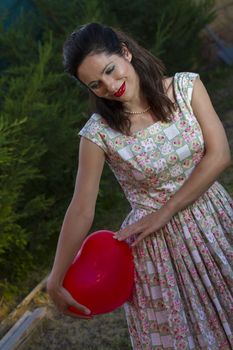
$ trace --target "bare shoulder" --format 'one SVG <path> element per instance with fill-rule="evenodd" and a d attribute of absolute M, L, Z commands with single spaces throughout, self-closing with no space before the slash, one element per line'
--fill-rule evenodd
<path fill-rule="evenodd" d="M 200 78 L 196 78 L 194 83 L 193 88 L 191 104 L 194 110 L 199 110 L 200 108 L 205 109 L 203 108 L 211 110 L 213 112 L 215 112 L 209 95 L 205 86 Z"/>
<path fill-rule="evenodd" d="M 171 85 L 172 87 L 174 77 L 173 76 L 171 77 L 164 77 L 163 82 L 165 90 L 165 91 L 171 88 Z"/>
<path fill-rule="evenodd" d="M 90 162 L 88 163 L 95 162 L 93 163 L 99 162 L 100 158 L 103 162 L 105 158 L 105 154 L 102 148 L 100 147 L 95 143 L 84 136 L 82 136 L 80 141 L 79 152 L 79 161 L 83 160 L 85 164 L 88 162 Z"/>
<path fill-rule="evenodd" d="M 224 158 L 230 159 L 230 152 L 228 143 L 225 131 L 223 126 L 212 104 L 211 100 L 207 91 L 203 83 L 200 78 L 195 79 L 193 90 L 191 103 L 194 114 L 198 121 L 201 127 L 205 143 L 206 152 L 212 152 L 217 155 L 220 154 Z"/>

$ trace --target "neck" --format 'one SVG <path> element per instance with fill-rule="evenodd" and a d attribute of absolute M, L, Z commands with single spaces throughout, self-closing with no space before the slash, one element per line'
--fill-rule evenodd
<path fill-rule="evenodd" d="M 138 96 L 129 102 L 124 103 L 124 110 L 130 113 L 131 112 L 141 112 L 146 110 L 149 106 L 147 101 L 142 97 Z"/>
<path fill-rule="evenodd" d="M 148 103 L 142 92 L 141 88 L 140 87 L 140 83 L 139 78 L 136 73 L 135 78 L 136 76 L 134 83 L 133 93 L 131 96 L 130 100 L 126 102 L 123 104 L 124 110 L 129 111 L 141 111 L 145 110 L 148 106 Z"/>
<path fill-rule="evenodd" d="M 139 115 L 147 113 L 150 109 L 151 107 L 149 106 L 143 110 L 140 110 L 136 111 L 136 110 L 134 111 L 130 110 L 132 111 L 125 110 L 125 113 L 133 115 Z"/>

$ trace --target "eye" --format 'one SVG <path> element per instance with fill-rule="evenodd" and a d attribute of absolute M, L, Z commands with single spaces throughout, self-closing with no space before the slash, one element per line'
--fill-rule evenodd
<path fill-rule="evenodd" d="M 100 85 L 100 83 L 98 82 L 96 82 L 91 84 L 90 83 L 89 88 L 91 88 L 93 90 L 98 89 Z"/>
<path fill-rule="evenodd" d="M 105 73 L 109 75 L 110 74 L 112 73 L 115 67 L 114 65 L 112 66 L 111 66 L 107 69 Z"/>

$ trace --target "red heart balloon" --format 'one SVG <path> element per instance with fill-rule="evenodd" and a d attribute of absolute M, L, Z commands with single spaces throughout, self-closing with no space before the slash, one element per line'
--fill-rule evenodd
<path fill-rule="evenodd" d="M 91 315 L 95 315 L 110 312 L 117 308 L 131 298 L 133 289 L 134 279 L 134 264 L 131 249 L 127 243 L 122 241 L 117 241 L 113 236 L 114 232 L 106 230 L 100 230 L 91 234 L 86 238 L 73 262 L 69 268 L 64 279 L 63 285 L 79 303 L 84 305 L 91 310 Z M 84 315 L 74 307 L 69 307 L 69 310 L 77 314 Z"/>

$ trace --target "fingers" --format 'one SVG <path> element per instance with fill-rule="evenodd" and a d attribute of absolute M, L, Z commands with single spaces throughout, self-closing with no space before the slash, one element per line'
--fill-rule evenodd
<path fill-rule="evenodd" d="M 91 314 L 91 310 L 87 309 L 89 308 L 77 302 L 69 292 L 64 288 L 64 292 L 66 296 L 65 304 L 65 308 L 69 307 L 71 306 L 75 308 L 79 311 L 87 315 Z"/>
<path fill-rule="evenodd" d="M 134 224 L 127 226 L 128 227 L 115 233 L 113 237 L 118 240 L 121 241 L 129 237 L 133 234 L 138 234 L 142 232 L 143 230 L 143 225 L 142 227 L 141 223 L 137 222 L 137 224 Z"/>
<path fill-rule="evenodd" d="M 67 316 L 74 317 L 72 318 L 86 319 L 88 320 L 93 319 L 93 316 L 78 315 L 78 314 L 72 312 L 67 309 L 68 310 L 63 311 L 63 314 Z"/>
<path fill-rule="evenodd" d="M 137 238 L 131 245 L 133 248 L 135 246 L 141 241 L 148 235 L 150 234 L 148 233 L 144 233 L 146 232 L 143 233 L 137 237 Z"/>
<path fill-rule="evenodd" d="M 87 307 L 83 305 L 78 303 L 76 300 L 71 297 L 66 306 L 65 310 L 63 310 L 63 313 L 66 315 L 77 318 L 90 319 L 92 319 L 91 312 Z M 73 313 L 70 309 L 69 311 L 69 307 L 72 307 L 76 309 L 81 313 L 83 313 L 83 315 L 79 315 L 74 312 Z"/>
<path fill-rule="evenodd" d="M 142 239 L 149 234 L 153 232 L 158 228 L 154 227 L 155 223 L 154 217 L 154 213 L 147 215 L 139 220 L 137 222 L 127 226 L 126 228 L 115 233 L 113 237 L 120 241 L 125 239 L 131 236 L 132 235 L 141 235 L 137 237 L 137 242 L 138 242 Z"/>
<path fill-rule="evenodd" d="M 90 310 L 85 306 L 80 304 L 73 299 L 69 304 L 69 306 L 71 306 L 75 308 L 79 311 L 87 315 L 91 314 L 91 310 Z"/>
<path fill-rule="evenodd" d="M 91 313 L 91 311 L 84 306 L 75 302 L 71 302 L 73 303 L 68 304 L 58 307 L 57 307 L 60 312 L 65 315 L 77 318 L 90 319 L 94 318 L 92 317 L 94 316 L 90 315 Z M 78 312 L 79 310 L 80 314 L 78 314 L 74 312 L 69 309 L 70 307 L 74 307 Z"/>
<path fill-rule="evenodd" d="M 50 295 L 53 302 L 58 310 L 62 313 L 69 316 L 83 318 L 88 319 L 92 318 L 91 314 L 91 310 L 90 310 L 84 305 L 78 303 L 67 290 L 63 287 L 60 288 L 52 292 L 50 290 Z M 80 312 L 80 315 L 77 314 L 68 309 L 73 306 L 78 311 Z"/>
<path fill-rule="evenodd" d="M 66 304 L 63 304 L 62 308 L 59 308 L 60 312 L 61 312 L 65 315 L 77 318 L 90 319 L 92 319 L 91 312 L 88 308 L 83 305 L 80 304 L 73 299 L 66 301 Z M 71 308 L 75 308 L 80 314 L 78 314 L 71 309 Z"/>

